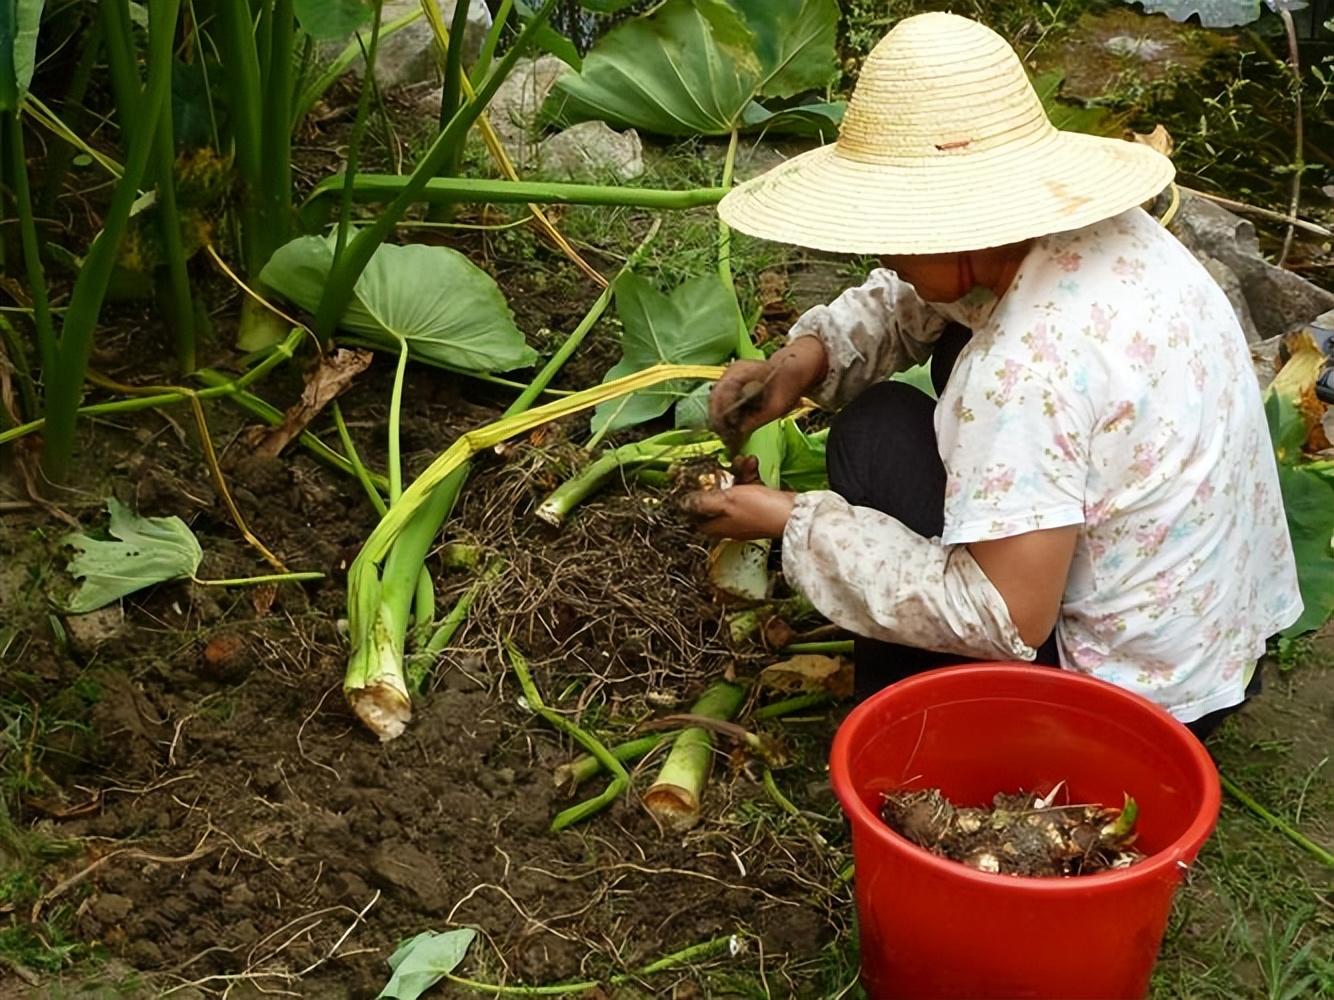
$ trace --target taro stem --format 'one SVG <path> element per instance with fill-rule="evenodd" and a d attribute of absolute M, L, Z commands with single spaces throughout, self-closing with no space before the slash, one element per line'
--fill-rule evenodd
<path fill-rule="evenodd" d="M 678 735 L 656 781 L 643 796 L 644 806 L 664 828 L 674 832 L 689 829 L 699 821 L 702 794 L 710 769 L 713 751 L 712 736 L 707 728 L 693 725 Z M 744 699 L 744 688 L 728 682 L 718 682 L 707 689 L 692 708 L 690 715 L 729 722 L 738 712 Z"/>

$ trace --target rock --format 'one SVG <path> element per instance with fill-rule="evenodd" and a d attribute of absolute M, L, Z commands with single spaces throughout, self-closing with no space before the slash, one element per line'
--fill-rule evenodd
<path fill-rule="evenodd" d="M 1239 290 L 1246 307 L 1245 311 L 1238 309 L 1238 317 L 1252 342 L 1278 336 L 1310 321 L 1323 312 L 1334 309 L 1334 295 L 1294 273 L 1278 267 L 1266 260 L 1261 252 L 1253 224 L 1206 199 L 1183 192 L 1180 210 L 1171 227 L 1173 233 L 1201 260 L 1231 297 Z"/>
<path fill-rule="evenodd" d="M 90 656 L 105 642 L 119 635 L 125 627 L 123 609 L 117 603 L 88 613 L 68 616 L 64 620 L 64 626 L 74 652 L 82 656 Z"/>
<path fill-rule="evenodd" d="M 642 143 L 635 129 L 618 132 L 598 120 L 575 125 L 542 141 L 537 150 L 537 166 L 545 176 L 573 180 L 599 180 L 609 178 L 630 180 L 640 176 L 644 171 Z"/>
<path fill-rule="evenodd" d="M 497 91 L 487 110 L 488 116 L 502 143 L 518 164 L 531 162 L 536 145 L 533 135 L 539 112 L 556 81 L 569 68 L 559 59 L 549 54 L 537 58 L 521 60 Z"/>
<path fill-rule="evenodd" d="M 1253 319 L 1239 279 L 1233 271 L 1215 258 L 1204 256 L 1200 258 L 1206 269 L 1227 295 L 1245 335 L 1248 343 L 1256 343 L 1263 339 L 1259 334 Z"/>
<path fill-rule="evenodd" d="M 440 79 L 439 58 L 433 31 L 426 17 L 422 16 L 391 34 L 381 36 L 376 57 L 376 81 L 382 89 L 400 88 L 416 84 L 436 82 Z M 469 5 L 464 54 L 465 63 L 471 63 L 478 55 L 492 20 L 484 0 L 465 0 Z M 405 16 L 421 9 L 419 0 L 384 0 L 381 23 L 387 25 Z M 436 0 L 446 27 L 451 24 L 456 5 L 455 0 Z M 364 71 L 364 62 L 358 59 L 350 70 L 359 77 Z M 342 50 L 345 43 L 339 42 L 327 50 L 330 59 Z"/>

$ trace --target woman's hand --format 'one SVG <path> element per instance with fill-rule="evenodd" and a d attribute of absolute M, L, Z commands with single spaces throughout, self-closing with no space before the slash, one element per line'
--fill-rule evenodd
<path fill-rule="evenodd" d="M 828 360 L 823 345 L 817 337 L 802 337 L 777 352 L 767 361 L 739 360 L 732 363 L 710 393 L 710 425 L 731 452 L 735 453 L 753 430 L 783 416 L 794 408 L 806 392 L 824 377 Z"/>
<path fill-rule="evenodd" d="M 681 499 L 681 508 L 701 521 L 700 530 L 711 536 L 741 540 L 781 538 L 794 506 L 796 495 L 759 484 L 744 484 L 725 489 L 694 492 Z"/>

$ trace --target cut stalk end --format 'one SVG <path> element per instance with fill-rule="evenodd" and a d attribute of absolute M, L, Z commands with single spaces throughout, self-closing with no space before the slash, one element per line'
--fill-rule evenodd
<path fill-rule="evenodd" d="M 384 743 L 401 736 L 412 716 L 411 703 L 406 693 L 387 683 L 379 683 L 369 687 L 347 691 L 348 702 L 359 719 Z"/>
<path fill-rule="evenodd" d="M 554 527 L 559 528 L 563 526 L 564 518 L 564 511 L 557 505 L 548 500 L 544 502 L 536 509 L 535 514 L 537 518 Z"/>
<path fill-rule="evenodd" d="M 689 789 L 675 784 L 656 783 L 645 793 L 643 800 L 645 807 L 663 828 L 671 832 L 683 832 L 692 828 L 700 821 L 700 801 L 698 795 Z"/>

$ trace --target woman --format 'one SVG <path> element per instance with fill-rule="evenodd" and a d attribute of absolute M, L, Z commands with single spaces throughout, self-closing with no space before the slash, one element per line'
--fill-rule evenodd
<path fill-rule="evenodd" d="M 1301 605 L 1272 450 L 1244 337 L 1226 297 L 1192 256 L 1140 207 L 1171 183 L 1172 164 L 1148 146 L 1057 131 L 1050 124 L 1017 56 L 995 32 L 960 16 L 929 13 L 903 20 L 869 55 L 835 145 L 811 151 L 734 190 L 719 207 L 724 220 L 745 233 L 827 251 L 880 255 L 883 265 L 861 286 L 801 316 L 783 349 L 766 362 L 736 362 L 712 392 L 711 422 L 732 444 L 809 396 L 836 409 L 827 451 L 831 491 L 793 495 L 751 484 L 692 498 L 707 533 L 734 538 L 781 537 L 785 575 L 824 615 L 857 634 L 856 671 L 859 696 L 918 670 L 970 658 L 1029 660 L 1092 674 L 1156 700 L 1203 737 L 1260 685 L 1256 665 L 1268 638 L 1297 619 Z M 940 401 L 884 377 L 929 359 Z"/>

